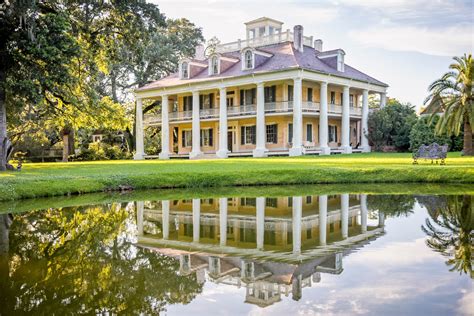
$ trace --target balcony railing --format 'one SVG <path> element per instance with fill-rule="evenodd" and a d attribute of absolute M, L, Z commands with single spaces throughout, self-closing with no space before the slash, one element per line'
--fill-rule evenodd
<path fill-rule="evenodd" d="M 294 37 L 294 34 L 288 30 L 285 32 L 283 32 L 264 36 L 253 38 L 246 40 L 239 40 L 234 42 L 226 43 L 218 45 L 217 50 L 218 52 L 222 53 L 241 50 L 241 49 L 249 46 L 254 47 L 262 46 L 266 45 L 275 44 L 288 41 L 293 41 Z M 303 36 L 303 44 L 307 46 L 313 46 L 313 37 Z"/>
<path fill-rule="evenodd" d="M 282 101 L 278 102 L 265 102 L 265 113 L 286 113 L 293 112 L 293 101 Z M 230 117 L 249 116 L 256 115 L 256 107 L 255 103 L 250 105 L 230 106 L 227 110 L 227 116 Z M 169 122 L 192 120 L 192 111 L 174 111 L 169 113 Z M 319 113 L 320 109 L 320 102 L 302 101 L 302 111 L 306 113 L 312 112 L 315 113 Z M 211 109 L 200 109 L 200 119 L 210 119 L 219 117 L 219 108 L 213 108 Z M 145 114 L 144 119 L 145 125 L 161 124 L 161 113 L 151 113 L 149 114 Z M 342 106 L 339 104 L 328 104 L 328 113 L 341 114 L 342 112 Z M 361 108 L 355 107 L 350 107 L 350 115 L 361 115 Z"/>

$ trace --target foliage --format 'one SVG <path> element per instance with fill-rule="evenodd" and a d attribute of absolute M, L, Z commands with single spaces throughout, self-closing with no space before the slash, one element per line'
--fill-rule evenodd
<path fill-rule="evenodd" d="M 388 216 L 394 217 L 409 216 L 413 211 L 415 200 L 412 195 L 368 195 L 367 199 L 368 209 L 374 211 L 378 210 L 382 212 Z"/>
<path fill-rule="evenodd" d="M 77 161 L 86 161 L 109 160 L 118 160 L 130 158 L 130 154 L 124 151 L 120 146 L 116 145 L 111 145 L 107 143 L 101 142 L 93 142 L 89 144 L 88 149 L 83 149 L 80 154 L 72 156 L 72 160 Z"/>
<path fill-rule="evenodd" d="M 117 189 L 122 185 L 128 185 L 136 189 L 173 188 L 198 188 L 232 186 L 309 184 L 348 183 L 474 183 L 474 157 L 459 157 L 459 153 L 449 153 L 446 166 L 426 164 L 413 165 L 411 154 L 402 153 L 371 153 L 367 154 L 337 155 L 331 156 L 275 157 L 262 159 L 256 158 L 235 158 L 224 160 L 217 159 L 196 161 L 192 160 L 146 161 L 118 161 L 36 164 L 23 164 L 23 172 L 9 172 L 0 174 L 0 200 L 7 200 L 32 197 L 62 195 L 90 192 L 100 192 L 107 189 Z"/>
<path fill-rule="evenodd" d="M 412 126 L 416 123 L 417 117 L 412 105 L 410 104 L 403 104 L 395 99 L 390 99 L 384 108 L 370 112 L 368 120 L 368 135 L 369 141 L 373 144 L 376 151 L 382 150 L 384 146 L 394 146 L 399 151 L 407 151 L 410 145 L 409 137 Z"/>
<path fill-rule="evenodd" d="M 101 206 L 82 206 L 23 213 L 15 216 L 10 228 L 10 248 L 6 264 L 1 266 L 2 313 L 11 314 L 59 314 L 63 315 L 76 314 L 157 314 L 169 304 L 190 302 L 202 289 L 202 285 L 198 283 L 194 275 L 182 276 L 175 272 L 180 268 L 177 260 L 133 245 L 134 232 L 131 228 L 134 224 L 135 211 L 132 206 L 114 203 Z"/>
<path fill-rule="evenodd" d="M 472 241 L 474 238 L 474 205 L 471 194 L 462 196 L 449 196 L 446 203 L 440 203 L 436 212 L 431 211 L 429 215 L 432 215 L 431 219 L 426 219 L 426 224 L 421 228 L 428 236 L 427 245 L 435 251 L 447 258 L 446 264 L 451 267 L 450 271 L 456 271 L 467 274 L 474 279 L 474 274 L 472 268 L 473 248 Z"/>
<path fill-rule="evenodd" d="M 449 137 L 445 135 L 436 135 L 435 130 L 435 126 L 437 119 L 434 120 L 434 122 L 427 117 L 421 117 L 414 125 L 410 133 L 410 151 L 416 151 L 422 144 L 428 145 L 433 143 L 437 143 L 440 145 L 448 144 L 450 149 L 450 150 L 454 150 L 459 149 L 455 147 L 454 138 L 453 140 Z"/>
<path fill-rule="evenodd" d="M 463 151 L 465 155 L 474 155 L 473 142 L 472 135 L 474 131 L 474 89 L 473 85 L 474 77 L 474 60 L 471 54 L 467 55 L 466 54 L 462 57 L 453 57 L 455 62 L 450 65 L 450 71 L 446 73 L 439 79 L 433 82 L 429 87 L 430 95 L 426 98 L 425 103 L 432 107 L 433 112 L 438 112 L 438 110 L 442 112 L 441 116 L 436 125 L 436 131 L 438 134 L 459 135 L 461 131 L 461 127 L 464 126 L 464 146 Z"/>

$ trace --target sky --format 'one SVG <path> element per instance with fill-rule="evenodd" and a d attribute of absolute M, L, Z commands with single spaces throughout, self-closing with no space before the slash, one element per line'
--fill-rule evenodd
<path fill-rule="evenodd" d="M 283 29 L 291 29 L 298 24 L 304 26 L 304 35 L 323 40 L 323 50 L 342 48 L 346 54 L 344 62 L 390 85 L 387 96 L 396 98 L 403 102 L 409 102 L 419 109 L 426 97 L 428 85 L 447 71 L 453 57 L 474 52 L 474 0 L 461 1 L 429 0 L 331 0 L 323 1 L 297 0 L 293 1 L 287 0 L 235 0 L 152 0 L 168 18 L 187 18 L 197 26 L 201 27 L 206 41 L 215 35 L 222 43 L 245 39 L 245 22 L 264 16 L 284 22 Z"/>

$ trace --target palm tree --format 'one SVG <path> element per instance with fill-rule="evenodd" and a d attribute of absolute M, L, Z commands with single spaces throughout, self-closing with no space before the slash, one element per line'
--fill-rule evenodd
<path fill-rule="evenodd" d="M 474 205 L 472 201 L 472 196 L 468 195 L 462 196 L 449 196 L 446 205 L 439 208 L 436 217 L 426 218 L 426 226 L 422 226 L 422 229 L 428 236 L 426 243 L 430 248 L 448 258 L 446 264 L 451 267 L 450 271 L 457 271 L 470 275 L 474 280 L 474 276 L 472 268 L 474 252 L 472 242 L 474 238 Z"/>
<path fill-rule="evenodd" d="M 464 128 L 464 137 L 463 154 L 469 156 L 474 155 L 472 135 L 474 126 L 474 93 L 473 89 L 474 71 L 474 61 L 471 54 L 467 55 L 465 53 L 463 57 L 454 57 L 455 62 L 448 67 L 452 70 L 447 72 L 439 79 L 433 82 L 429 87 L 429 94 L 424 103 L 433 108 L 432 120 L 436 116 L 436 112 L 443 112 L 436 125 L 436 134 L 459 135 L 462 125 Z"/>

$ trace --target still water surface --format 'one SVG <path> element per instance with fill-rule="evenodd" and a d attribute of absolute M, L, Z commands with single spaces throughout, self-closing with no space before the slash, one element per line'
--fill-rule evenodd
<path fill-rule="evenodd" d="M 227 196 L 207 194 L 190 198 L 186 193 L 146 199 L 146 193 L 137 201 L 113 202 L 49 208 L 0 214 L 0 315 L 11 315 L 27 313 L 35 315 L 96 314 L 122 314 L 218 315 L 263 314 L 282 315 L 307 314 L 366 315 L 472 315 L 474 298 L 472 284 L 474 205 L 472 195 L 391 195 L 350 193 L 338 194 L 311 194 L 311 190 L 301 187 L 285 194 L 280 190 L 267 195 L 243 190 Z"/>

